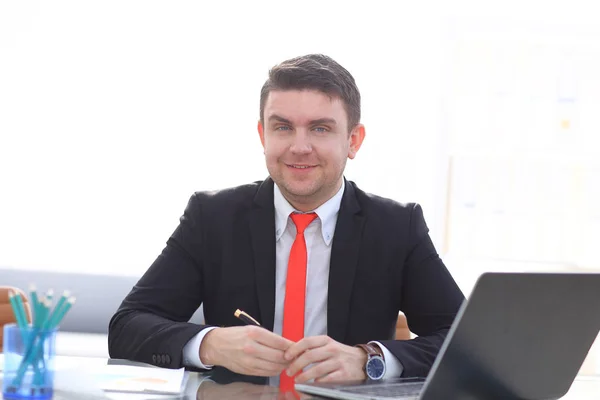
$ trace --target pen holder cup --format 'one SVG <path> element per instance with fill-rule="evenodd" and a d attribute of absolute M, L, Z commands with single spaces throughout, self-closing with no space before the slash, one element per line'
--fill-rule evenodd
<path fill-rule="evenodd" d="M 2 393 L 5 399 L 52 399 L 53 393 L 56 329 L 50 330 L 41 330 L 31 326 L 21 329 L 14 324 L 5 324 L 3 334 L 4 370 Z"/>

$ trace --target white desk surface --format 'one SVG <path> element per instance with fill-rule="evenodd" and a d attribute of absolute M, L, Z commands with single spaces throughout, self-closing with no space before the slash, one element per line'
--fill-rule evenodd
<path fill-rule="evenodd" d="M 73 385 L 87 387 L 90 383 L 89 378 L 85 379 L 85 372 L 95 370 L 107 364 L 107 358 L 103 357 L 86 357 L 64 356 L 57 356 L 56 365 L 57 373 L 57 377 L 63 374 L 63 384 Z M 600 395 L 600 375 L 594 375 L 586 376 L 582 375 L 577 377 L 570 390 L 563 400 L 575 400 L 598 399 Z M 105 398 L 117 400 L 126 399 L 130 400 L 155 399 L 166 399 L 171 397 L 158 395 L 115 393 L 107 393 Z M 200 374 L 190 373 L 190 381 L 187 386 L 185 398 L 196 399 L 195 394 L 202 378 Z M 73 377 L 66 374 L 72 374 L 74 370 L 78 372 L 78 383 L 73 383 Z M 58 400 L 70 398 L 72 397 L 55 396 Z M 3 364 L 3 357 L 0 353 L 0 368 Z M 271 398 L 267 396 L 262 398 Z"/>

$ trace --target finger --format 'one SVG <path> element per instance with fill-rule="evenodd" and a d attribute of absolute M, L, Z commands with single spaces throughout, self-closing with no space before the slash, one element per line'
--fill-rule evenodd
<path fill-rule="evenodd" d="M 288 360 L 292 360 L 296 358 L 301 354 L 307 350 L 312 348 L 324 346 L 329 342 L 330 338 L 327 336 L 315 336 L 309 337 L 303 339 L 289 347 L 285 352 L 285 358 Z"/>
<path fill-rule="evenodd" d="M 316 365 L 304 372 L 299 375 L 295 378 L 295 382 L 302 383 L 308 381 L 312 379 L 317 379 L 325 376 L 334 372 L 340 368 L 340 364 L 339 361 L 333 359 L 329 359 Z"/>
<path fill-rule="evenodd" d="M 336 370 L 324 376 L 315 379 L 315 382 L 320 383 L 335 382 L 344 381 L 343 374 L 340 370 Z"/>
<path fill-rule="evenodd" d="M 286 360 L 284 356 L 284 352 L 264 345 L 258 342 L 254 342 L 244 347 L 244 353 L 250 356 L 258 358 L 285 366 L 289 366 L 289 361 Z"/>
<path fill-rule="evenodd" d="M 250 327 L 248 335 L 250 338 L 264 345 L 277 350 L 285 351 L 295 343 L 288 339 L 269 331 L 263 328 L 255 327 Z"/>
<path fill-rule="evenodd" d="M 265 376 L 277 376 L 284 370 L 285 366 L 280 364 L 274 363 L 256 358 L 249 359 L 240 366 L 242 371 L 241 372 L 248 375 Z"/>
<path fill-rule="evenodd" d="M 333 353 L 324 346 L 317 348 L 311 349 L 306 351 L 293 361 L 287 369 L 288 376 L 293 376 L 295 375 L 309 365 L 318 362 L 322 362 L 332 357 Z"/>

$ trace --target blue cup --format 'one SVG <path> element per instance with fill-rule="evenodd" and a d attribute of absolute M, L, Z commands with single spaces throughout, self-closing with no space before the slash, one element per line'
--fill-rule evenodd
<path fill-rule="evenodd" d="M 3 384 L 3 392 L 4 399 L 50 399 L 53 395 L 56 329 L 50 330 L 43 330 L 30 326 L 20 330 L 15 324 L 5 324 L 3 334 L 4 371 Z"/>

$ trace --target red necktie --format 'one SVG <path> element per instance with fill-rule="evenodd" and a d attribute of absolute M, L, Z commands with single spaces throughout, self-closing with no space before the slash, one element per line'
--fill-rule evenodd
<path fill-rule="evenodd" d="M 314 212 L 309 214 L 291 214 L 292 220 L 296 226 L 297 234 L 294 242 L 291 248 L 287 272 L 283 319 L 283 327 L 282 336 L 292 341 L 296 342 L 300 340 L 304 337 L 304 320 L 306 284 L 307 256 L 307 252 L 304 232 L 306 228 L 317 216 Z M 294 388 L 294 378 L 288 376 L 285 370 L 280 374 L 280 389 L 283 391 L 292 391 Z"/>

